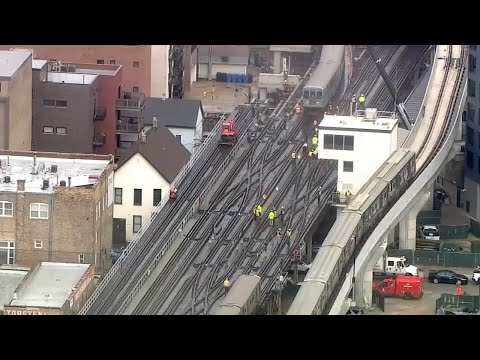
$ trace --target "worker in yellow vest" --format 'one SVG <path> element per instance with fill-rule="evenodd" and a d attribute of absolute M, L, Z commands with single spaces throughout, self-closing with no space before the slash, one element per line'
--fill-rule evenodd
<path fill-rule="evenodd" d="M 365 110 L 365 104 L 366 98 L 364 94 L 361 94 L 359 98 L 358 99 L 359 105 L 359 109 L 361 110 Z"/>
<path fill-rule="evenodd" d="M 230 282 L 228 278 L 227 277 L 224 281 L 223 286 L 224 286 L 225 294 L 227 293 L 230 287 Z"/>

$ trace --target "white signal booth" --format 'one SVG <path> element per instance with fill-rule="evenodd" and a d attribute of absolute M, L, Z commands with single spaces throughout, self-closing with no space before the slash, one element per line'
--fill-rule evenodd
<path fill-rule="evenodd" d="M 338 161 L 338 173 L 337 192 L 332 199 L 333 205 L 344 207 L 350 200 L 397 148 L 398 144 L 398 120 L 392 112 L 379 112 L 373 108 L 369 108 L 364 111 L 358 111 L 352 116 L 326 115 L 318 126 L 318 158 L 336 160 Z"/>

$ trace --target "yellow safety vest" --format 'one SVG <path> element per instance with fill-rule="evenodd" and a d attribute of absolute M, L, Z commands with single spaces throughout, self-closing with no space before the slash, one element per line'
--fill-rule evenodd
<path fill-rule="evenodd" d="M 224 287 L 229 287 L 230 286 L 230 282 L 227 280 L 225 280 L 224 283 Z"/>
<path fill-rule="evenodd" d="M 272 211 L 271 211 L 268 216 L 269 220 L 274 220 L 275 216 L 275 213 Z"/>
<path fill-rule="evenodd" d="M 365 102 L 365 100 L 366 100 L 364 96 L 360 96 L 362 97 L 359 97 L 358 101 L 361 103 Z"/>
<path fill-rule="evenodd" d="M 313 145 L 317 145 L 318 141 L 318 139 L 315 135 L 312 139 L 312 143 Z"/>
<path fill-rule="evenodd" d="M 256 209 L 257 209 L 258 212 L 262 212 L 262 206 L 260 205 L 258 205 Z"/>

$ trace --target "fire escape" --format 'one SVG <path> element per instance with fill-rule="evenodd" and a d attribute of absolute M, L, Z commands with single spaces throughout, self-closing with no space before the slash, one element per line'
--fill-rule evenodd
<path fill-rule="evenodd" d="M 182 99 L 184 95 L 183 83 L 184 61 L 184 45 L 170 45 L 169 62 L 169 97 L 172 98 Z"/>

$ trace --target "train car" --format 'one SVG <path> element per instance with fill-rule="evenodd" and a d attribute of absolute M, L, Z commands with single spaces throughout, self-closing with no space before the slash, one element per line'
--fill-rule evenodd
<path fill-rule="evenodd" d="M 257 307 L 260 297 L 260 290 L 261 278 L 256 275 L 241 275 L 234 283 L 223 300 L 218 310 L 215 315 L 249 315 L 253 314 Z"/>
<path fill-rule="evenodd" d="M 321 283 L 325 285 L 318 298 L 318 302 L 313 307 L 310 298 L 315 290 L 301 289 L 297 295 L 300 299 L 295 299 L 296 308 L 293 308 L 291 313 L 301 314 L 319 314 L 324 311 L 328 301 L 335 290 L 335 286 L 348 270 L 348 266 L 355 250 L 355 241 L 359 245 L 363 244 L 379 222 L 408 187 L 415 174 L 416 157 L 415 152 L 405 149 L 400 149 L 394 153 L 390 157 L 360 190 L 349 205 L 342 212 L 327 236 L 318 253 L 303 283 Z M 338 249 L 333 252 L 332 248 Z M 332 266 L 332 261 L 336 262 Z"/>
<path fill-rule="evenodd" d="M 345 45 L 323 45 L 320 60 L 318 65 L 309 79 L 303 89 L 303 97 L 302 104 L 305 111 L 317 110 L 322 111 L 326 108 L 339 88 L 343 83 L 344 79 L 345 61 Z"/>

